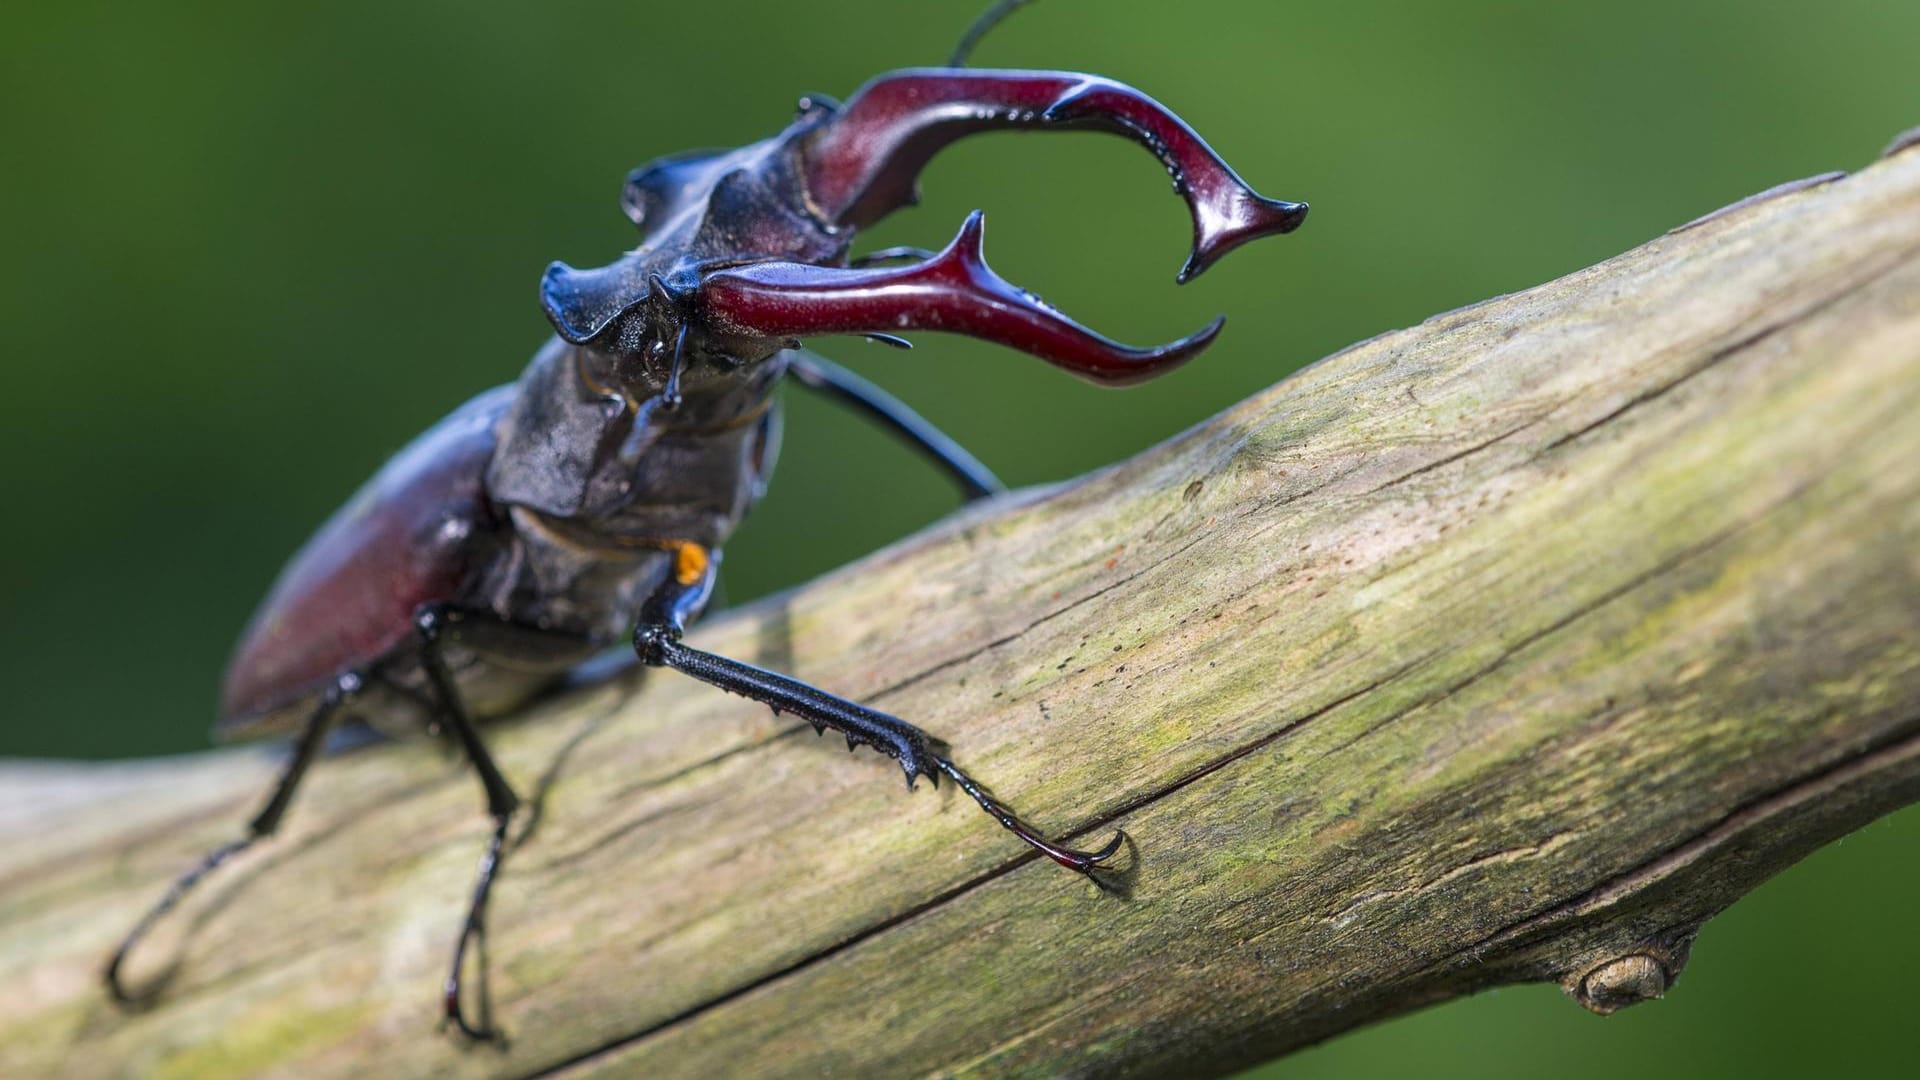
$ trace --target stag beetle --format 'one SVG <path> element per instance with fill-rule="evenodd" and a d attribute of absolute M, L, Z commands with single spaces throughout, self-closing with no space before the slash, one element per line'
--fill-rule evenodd
<path fill-rule="evenodd" d="M 1181 119 L 1133 88 L 1104 78 L 1063 72 L 972 69 L 954 66 L 893 71 L 867 82 L 843 104 L 808 96 L 783 132 L 736 150 L 665 157 L 629 174 L 621 204 L 641 233 L 640 246 L 597 270 L 552 263 L 539 285 L 540 302 L 556 333 L 515 383 L 481 393 L 398 453 L 291 559 L 241 638 L 223 680 L 220 735 L 298 732 L 283 774 L 242 837 L 208 853 L 133 929 L 108 963 L 104 979 L 117 1001 L 132 1000 L 120 973 L 129 950 L 200 878 L 276 828 L 334 721 L 347 714 L 382 729 L 424 727 L 450 734 L 478 775 L 493 826 L 445 985 L 446 1018 L 475 1039 L 494 1032 L 467 1019 L 460 1000 L 463 957 L 482 926 L 491 884 L 519 798 L 488 752 L 475 720 L 508 712 L 629 632 L 639 659 L 764 703 L 894 758 L 908 780 L 949 778 L 1004 828 L 1063 866 L 1090 875 L 1120 847 L 1121 835 L 1091 853 L 1062 847 L 1029 826 L 954 763 L 942 744 L 906 722 L 791 678 L 688 646 L 682 632 L 709 602 L 722 545 L 767 482 L 778 437 L 772 392 L 785 375 L 870 414 L 949 473 L 970 498 L 1002 490 L 992 472 L 899 401 L 799 345 L 810 335 L 860 334 L 903 345 L 896 333 L 920 330 L 965 334 L 1019 349 L 1100 385 L 1136 384 L 1188 360 L 1212 342 L 1222 320 L 1159 348 L 1129 348 L 1090 331 L 992 273 L 982 257 L 982 215 L 973 213 L 942 252 L 895 249 L 849 258 L 856 232 L 915 199 L 916 177 L 939 149 L 966 134 L 1003 129 L 1107 131 L 1133 139 L 1157 155 L 1193 213 L 1193 248 L 1177 280 L 1187 282 L 1239 244 L 1298 227 L 1307 205 L 1258 196 Z"/>

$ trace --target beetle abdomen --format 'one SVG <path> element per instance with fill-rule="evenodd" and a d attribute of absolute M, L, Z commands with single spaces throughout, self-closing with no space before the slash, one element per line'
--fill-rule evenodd
<path fill-rule="evenodd" d="M 240 639 L 224 678 L 218 734 L 233 735 L 277 727 L 288 707 L 316 695 L 342 672 L 375 664 L 406 643 L 413 632 L 412 614 L 423 604 L 453 600 L 491 551 L 501 525 L 484 491 L 483 477 L 495 446 L 495 426 L 512 399 L 512 386 L 493 389 L 470 401 L 405 447 L 320 528 L 289 562 Z"/>

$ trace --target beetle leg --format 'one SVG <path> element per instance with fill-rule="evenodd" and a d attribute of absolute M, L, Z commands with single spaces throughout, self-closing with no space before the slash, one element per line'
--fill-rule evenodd
<path fill-rule="evenodd" d="M 1254 238 L 1294 230 L 1306 216 L 1306 204 L 1265 198 L 1253 190 L 1178 116 L 1132 87 L 1095 76 L 1065 72 L 934 68 L 897 71 L 875 78 L 857 90 L 839 111 L 810 133 L 802 147 L 802 172 L 815 210 L 833 224 L 864 227 L 914 199 L 918 175 L 936 152 L 961 136 L 993 129 L 1091 129 L 1125 136 L 1153 151 L 1172 177 L 1175 191 L 1187 201 L 1193 218 L 1193 246 L 1178 281 L 1191 280 L 1228 251 Z"/>
<path fill-rule="evenodd" d="M 808 351 L 795 350 L 788 369 L 802 385 L 824 393 L 864 413 L 928 457 L 956 481 L 969 501 L 1005 491 L 1005 485 L 983 464 L 958 443 L 891 394 L 849 370 Z"/>
<path fill-rule="evenodd" d="M 140 919 L 113 953 L 102 975 L 110 994 L 117 1003 L 129 1004 L 137 999 L 122 982 L 121 969 L 130 952 L 158 920 L 164 916 L 202 880 L 224 862 L 277 830 L 294 794 L 323 745 L 328 728 L 339 709 L 363 687 L 363 677 L 355 671 L 340 675 L 314 710 L 294 745 L 293 752 L 266 803 L 249 823 L 245 836 L 212 849 L 196 866 L 178 878 L 162 899 Z"/>
<path fill-rule="evenodd" d="M 442 713 L 480 778 L 495 828 L 480 863 L 467 916 L 458 939 L 444 989 L 445 1019 L 469 1037 L 483 1042 L 499 1036 L 489 1022 L 483 985 L 480 1025 L 470 1024 L 462 1007 L 462 970 L 469 943 L 484 941 L 486 905 L 502 853 L 509 822 L 521 802 L 485 747 L 439 651 L 450 619 L 447 612 L 436 605 L 421 609 L 414 619 L 421 645 L 421 663 L 439 700 Z"/>
<path fill-rule="evenodd" d="M 850 747 L 868 745 L 900 762 L 910 790 L 919 776 L 927 776 L 937 787 L 940 773 L 949 776 L 989 815 L 1024 842 L 1065 867 L 1091 876 L 1123 844 L 1124 833 L 1117 833 L 1100 851 L 1084 852 L 1060 846 L 1026 824 L 934 747 L 938 744 L 923 731 L 891 715 L 833 695 L 794 678 L 687 646 L 681 640 L 687 616 L 703 604 L 718 557 L 706 558 L 704 580 L 688 581 L 672 579 L 648 601 L 634 636 L 635 649 L 643 663 L 655 667 L 669 667 L 698 680 L 803 718 L 822 731 L 830 727 L 844 735 Z"/>
<path fill-rule="evenodd" d="M 494 828 L 479 866 L 472 898 L 444 987 L 445 1020 L 473 1039 L 484 1041 L 499 1037 L 488 1023 L 484 980 L 481 989 L 481 1023 L 470 1023 L 462 1006 L 462 971 L 469 944 L 484 949 L 485 910 L 503 853 L 509 821 L 521 803 L 483 743 L 440 651 L 451 640 L 478 654 L 523 667 L 564 671 L 589 659 L 599 647 L 583 636 L 510 622 L 483 611 L 472 611 L 445 605 L 429 605 L 415 614 L 415 626 L 421 642 L 421 662 L 442 716 L 481 778 Z"/>

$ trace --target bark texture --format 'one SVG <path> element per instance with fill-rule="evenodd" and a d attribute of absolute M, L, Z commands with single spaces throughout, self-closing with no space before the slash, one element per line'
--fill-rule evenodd
<path fill-rule="evenodd" d="M 1088 844 L 1123 826 L 1127 870 L 1109 893 L 1030 855 L 950 788 L 906 796 L 892 762 L 845 754 L 787 718 L 672 675 L 625 675 L 546 704 L 492 733 L 503 765 L 540 803 L 508 858 L 492 907 L 488 985 L 508 1047 L 465 1047 L 436 1032 L 439 980 L 486 828 L 475 781 L 434 747 L 380 747 L 321 763 L 280 836 L 221 872 L 141 952 L 132 977 L 162 984 L 145 1010 L 121 1013 L 99 991 L 99 966 L 116 938 L 200 851 L 235 834 L 276 768 L 262 749 L 108 766 L 0 765 L 0 1075 L 102 1076 L 1058 1074 L 1228 1071 L 1380 1017 L 1499 983 L 1549 979 L 1598 1012 L 1660 995 L 1679 973 L 1701 922 L 1807 851 L 1920 796 L 1920 151 L 1905 150 L 1854 176 L 1769 193 L 1577 274 L 1357 345 L 1137 458 L 1068 485 L 983 506 L 786 596 L 700 627 L 698 645 L 788 672 L 922 723 L 1036 823 Z"/>

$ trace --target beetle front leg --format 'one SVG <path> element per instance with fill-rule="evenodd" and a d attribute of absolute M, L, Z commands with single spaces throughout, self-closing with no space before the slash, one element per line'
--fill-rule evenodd
<path fill-rule="evenodd" d="M 889 714 L 841 698 L 796 679 L 685 645 L 681 640 L 686 623 L 706 603 L 718 559 L 694 545 L 684 545 L 676 560 L 678 572 L 647 603 L 633 638 L 641 662 L 654 667 L 668 667 L 719 688 L 802 718 L 821 731 L 831 727 L 844 735 L 850 748 L 865 744 L 895 759 L 903 767 L 910 791 L 918 777 L 925 776 L 937 786 L 941 773 L 949 777 L 989 815 L 1020 839 L 1064 867 L 1089 875 L 1118 851 L 1125 837 L 1119 832 L 1099 851 L 1085 852 L 1063 847 L 1028 825 L 936 748 L 941 745 L 921 730 Z"/>

